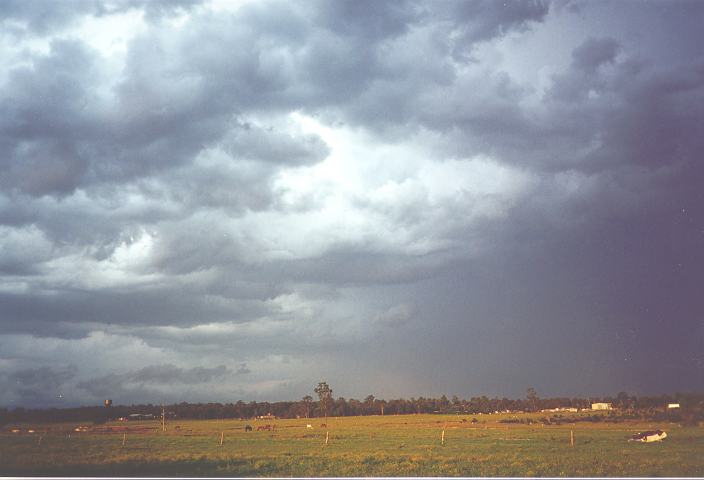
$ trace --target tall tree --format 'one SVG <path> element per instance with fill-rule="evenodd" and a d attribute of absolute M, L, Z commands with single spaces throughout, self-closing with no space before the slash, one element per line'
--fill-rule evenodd
<path fill-rule="evenodd" d="M 532 387 L 527 388 L 527 399 L 531 407 L 532 411 L 537 411 L 537 407 L 538 397 L 536 390 Z"/>
<path fill-rule="evenodd" d="M 365 398 L 364 402 L 366 409 L 366 414 L 371 414 L 373 413 L 375 398 L 373 395 L 370 395 Z"/>
<path fill-rule="evenodd" d="M 313 399 L 314 398 L 309 395 L 307 395 L 302 398 L 302 402 L 305 413 L 306 418 L 309 418 L 311 404 L 312 404 Z"/>
<path fill-rule="evenodd" d="M 617 406 L 622 409 L 624 410 L 628 409 L 628 408 L 630 404 L 630 398 L 627 392 L 622 391 L 618 393 L 616 398 Z"/>
<path fill-rule="evenodd" d="M 325 423 L 327 426 L 327 420 L 329 405 L 332 399 L 332 394 L 333 392 L 329 385 L 324 381 L 323 382 L 319 382 L 318 386 L 313 391 L 318 395 L 320 403 L 320 408 L 323 410 L 325 418 Z"/>

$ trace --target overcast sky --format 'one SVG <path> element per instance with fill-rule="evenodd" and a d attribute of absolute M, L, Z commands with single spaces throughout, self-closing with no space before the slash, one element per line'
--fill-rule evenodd
<path fill-rule="evenodd" d="M 298 400 L 325 379 L 337 398 L 494 395 L 521 398 L 532 385 L 541 396 L 668 393 L 704 390 L 704 2 L 451 1 L 69 1 L 0 1 L 0 328 L 0 406 L 94 405 L 109 397 L 116 404 L 189 401 Z"/>

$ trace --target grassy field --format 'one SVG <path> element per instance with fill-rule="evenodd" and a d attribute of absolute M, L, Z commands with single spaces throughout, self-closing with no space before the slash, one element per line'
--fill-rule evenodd
<path fill-rule="evenodd" d="M 21 433 L 12 433 L 5 427 L 0 435 L 0 475 L 141 476 L 534 476 L 704 476 L 704 428 L 640 422 L 594 423 L 583 422 L 555 425 L 501 423 L 510 417 L 526 419 L 528 415 L 491 415 L 473 416 L 410 415 L 362 417 L 329 418 L 328 429 L 321 428 L 322 419 L 261 421 L 217 420 L 209 421 L 171 420 L 163 433 L 158 422 L 117 422 L 90 427 L 88 432 L 74 432 L 75 424 L 24 425 Z M 632 433 L 655 428 L 666 430 L 669 437 L 661 443 L 643 444 L 625 441 Z M 257 431 L 257 425 L 275 424 L 274 431 Z M 244 432 L 246 423 L 254 427 L 254 432 Z M 570 431 L 574 432 L 574 446 L 570 446 Z M 27 428 L 35 429 L 35 433 L 27 433 Z M 305 428 L 308 422 L 315 428 Z"/>

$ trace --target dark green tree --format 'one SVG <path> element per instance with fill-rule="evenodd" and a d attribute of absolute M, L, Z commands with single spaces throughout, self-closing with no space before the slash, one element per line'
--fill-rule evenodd
<path fill-rule="evenodd" d="M 372 414 L 374 409 L 375 399 L 374 395 L 370 395 L 365 398 L 364 402 L 366 411 L 365 413 L 368 414 Z"/>

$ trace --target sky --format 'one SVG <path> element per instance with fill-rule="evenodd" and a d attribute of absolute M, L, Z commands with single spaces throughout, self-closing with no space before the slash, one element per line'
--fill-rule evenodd
<path fill-rule="evenodd" d="M 542 397 L 691 392 L 704 390 L 704 101 L 704 1 L 317 1 L 5 0 L 0 3 L 0 317 L 0 406 L 51 407 L 100 404 L 107 397 L 116 404 L 298 400 L 325 379 L 336 397 L 493 396 L 523 398 L 530 386 Z"/>

